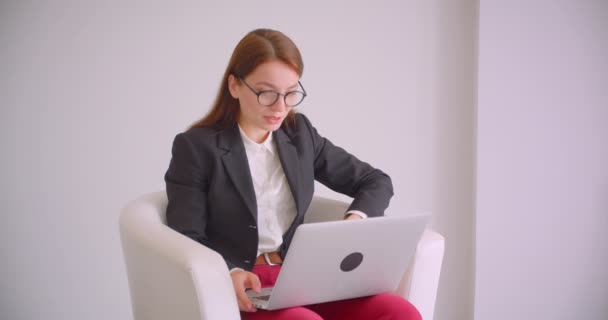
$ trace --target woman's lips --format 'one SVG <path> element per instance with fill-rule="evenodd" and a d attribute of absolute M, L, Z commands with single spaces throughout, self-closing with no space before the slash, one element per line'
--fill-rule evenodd
<path fill-rule="evenodd" d="M 272 124 L 276 124 L 280 123 L 282 118 L 280 117 L 268 116 L 264 116 L 264 118 L 268 123 Z"/>

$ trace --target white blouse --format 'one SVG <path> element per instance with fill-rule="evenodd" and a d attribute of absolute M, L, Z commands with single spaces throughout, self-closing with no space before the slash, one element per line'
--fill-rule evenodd
<path fill-rule="evenodd" d="M 273 140 L 273 135 L 269 134 L 266 140 L 259 144 L 251 140 L 239 126 L 241 135 L 245 148 L 257 201 L 258 234 L 259 238 L 257 255 L 267 252 L 277 251 L 283 242 L 283 236 L 296 217 L 297 211 L 293 196 L 279 158 L 277 147 Z"/>

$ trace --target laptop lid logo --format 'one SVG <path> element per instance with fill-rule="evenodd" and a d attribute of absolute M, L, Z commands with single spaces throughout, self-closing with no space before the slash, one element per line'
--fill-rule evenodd
<path fill-rule="evenodd" d="M 348 272 L 353 270 L 359 266 L 362 263 L 363 259 L 363 254 L 359 252 L 355 252 L 346 256 L 342 261 L 340 265 L 340 269 L 344 272 Z"/>

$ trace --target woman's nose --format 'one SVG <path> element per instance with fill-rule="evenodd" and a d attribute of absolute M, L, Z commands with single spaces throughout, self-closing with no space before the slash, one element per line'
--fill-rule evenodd
<path fill-rule="evenodd" d="M 283 96 L 280 96 L 274 104 L 272 105 L 271 106 L 272 109 L 278 111 L 283 111 L 288 108 L 287 107 Z"/>

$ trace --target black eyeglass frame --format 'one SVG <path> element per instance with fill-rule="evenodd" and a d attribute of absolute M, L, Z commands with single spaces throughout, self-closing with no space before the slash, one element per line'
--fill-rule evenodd
<path fill-rule="evenodd" d="M 239 76 L 240 77 L 236 77 L 243 82 L 248 88 L 251 91 L 257 96 L 258 103 L 263 106 L 267 106 L 268 107 L 274 105 L 278 100 L 280 96 L 283 96 L 283 101 L 284 99 L 285 106 L 292 108 L 297 106 L 301 104 L 306 97 L 307 93 L 305 89 L 298 79 L 298 84 L 302 89 L 303 91 L 296 90 L 287 92 L 284 94 L 282 94 L 273 90 L 269 90 L 257 91 L 248 84 L 243 78 Z M 260 96 L 266 92 L 271 92 L 276 94 L 276 99 L 270 104 L 262 104 L 260 101 Z M 291 106 L 287 104 L 287 96 L 293 93 L 300 93 L 303 95 L 301 100 L 295 105 Z"/>

